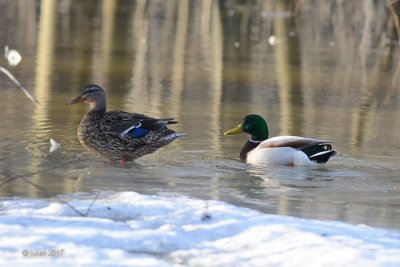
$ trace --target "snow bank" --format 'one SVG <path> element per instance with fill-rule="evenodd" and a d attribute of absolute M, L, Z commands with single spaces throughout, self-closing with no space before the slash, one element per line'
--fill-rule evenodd
<path fill-rule="evenodd" d="M 183 265 L 190 266 L 400 266 L 400 233 L 383 230 L 360 225 L 356 226 L 339 222 L 308 220 L 291 217 L 264 214 L 250 209 L 236 207 L 222 202 L 197 200 L 180 196 L 149 196 L 131 192 L 115 193 L 103 193 L 93 204 L 93 196 L 78 194 L 62 196 L 69 199 L 68 203 L 87 216 L 82 217 L 66 205 L 50 201 L 25 199 L 4 200 L 0 202 L 0 265 L 5 266 L 75 266 L 179 266 Z"/>

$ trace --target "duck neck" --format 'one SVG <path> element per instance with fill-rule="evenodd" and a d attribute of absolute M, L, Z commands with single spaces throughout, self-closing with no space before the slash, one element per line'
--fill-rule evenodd
<path fill-rule="evenodd" d="M 251 150 L 255 149 L 258 145 L 269 137 L 269 131 L 266 122 L 262 121 L 258 125 L 247 132 L 251 135 L 250 139 L 248 140 L 242 149 L 240 153 L 240 159 L 245 162 L 247 161 L 247 155 Z"/>
<path fill-rule="evenodd" d="M 240 157 L 241 161 L 246 162 L 247 162 L 247 154 L 252 150 L 258 146 L 261 142 L 262 141 L 252 141 L 251 139 L 249 140 L 248 140 L 242 149 L 240 153 Z"/>
<path fill-rule="evenodd" d="M 104 116 L 106 112 L 106 108 L 102 108 L 100 109 L 91 107 L 88 111 L 84 116 L 81 122 L 81 124 L 83 124 L 89 122 L 96 122 L 101 120 Z"/>

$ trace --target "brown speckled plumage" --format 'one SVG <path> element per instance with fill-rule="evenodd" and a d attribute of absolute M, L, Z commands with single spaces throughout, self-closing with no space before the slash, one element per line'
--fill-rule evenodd
<path fill-rule="evenodd" d="M 141 114 L 116 111 L 106 112 L 106 97 L 103 89 L 96 85 L 87 85 L 84 89 L 81 95 L 70 101 L 68 104 L 73 104 L 83 102 L 90 104 L 89 111 L 85 114 L 78 128 L 78 138 L 83 147 L 111 160 L 120 160 L 121 162 L 130 161 L 147 154 L 152 153 L 158 149 L 170 143 L 182 134 L 169 129 L 165 125 L 175 123 L 172 118 L 160 119 L 155 119 Z M 145 129 L 146 133 L 144 136 L 134 137 L 132 133 L 126 131 L 131 128 L 134 130 L 137 128 Z"/>

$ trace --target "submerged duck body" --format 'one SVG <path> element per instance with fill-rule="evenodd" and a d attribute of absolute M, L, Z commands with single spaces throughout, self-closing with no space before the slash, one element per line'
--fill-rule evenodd
<path fill-rule="evenodd" d="M 264 119 L 258 115 L 248 115 L 243 120 L 243 122 L 234 128 L 224 133 L 224 135 L 231 135 L 243 132 L 249 133 L 252 137 L 245 144 L 240 153 L 240 158 L 242 161 L 258 165 L 281 164 L 291 166 L 296 166 L 313 165 L 319 163 L 326 163 L 331 157 L 337 155 L 336 151 L 332 149 L 331 142 L 312 138 L 308 138 L 296 136 L 280 136 L 269 138 L 268 126 Z"/>
<path fill-rule="evenodd" d="M 144 155 L 152 153 L 158 149 L 170 143 L 175 139 L 183 134 L 167 128 L 167 125 L 177 123 L 173 118 L 156 119 L 140 114 L 121 111 L 106 111 L 106 98 L 104 90 L 99 85 L 89 85 L 84 88 L 82 94 L 67 103 L 69 105 L 79 103 L 86 103 L 90 106 L 88 111 L 84 116 L 81 121 L 77 132 L 78 138 L 83 147 L 101 156 L 109 159 L 113 161 L 120 161 L 122 165 L 127 161 L 131 161 Z"/>

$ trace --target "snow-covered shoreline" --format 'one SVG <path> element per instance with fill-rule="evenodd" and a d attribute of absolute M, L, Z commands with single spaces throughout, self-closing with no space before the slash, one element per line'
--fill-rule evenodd
<path fill-rule="evenodd" d="M 266 214 L 245 208 L 237 207 L 218 201 L 206 201 L 180 196 L 150 196 L 131 192 L 109 193 L 103 192 L 93 204 L 93 199 L 76 195 L 62 196 L 71 200 L 67 202 L 88 217 L 81 216 L 66 205 L 52 201 L 27 199 L 0 200 L 0 266 L 70 266 L 251 266 L 400 266 L 400 233 L 361 225 L 353 225 L 340 222 L 309 220 L 292 217 Z"/>

